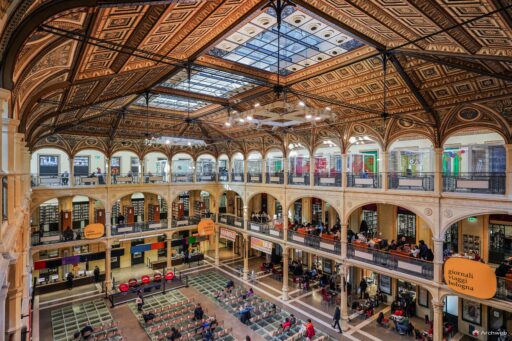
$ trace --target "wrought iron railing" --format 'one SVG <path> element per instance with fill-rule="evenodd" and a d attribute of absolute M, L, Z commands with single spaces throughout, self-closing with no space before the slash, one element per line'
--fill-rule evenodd
<path fill-rule="evenodd" d="M 506 182 L 506 172 L 470 172 L 468 173 L 443 173 L 443 191 L 446 192 L 480 193 L 489 194 L 505 194 Z"/>
<path fill-rule="evenodd" d="M 328 238 L 323 238 L 319 236 L 298 233 L 290 230 L 288 233 L 288 242 L 296 243 L 304 245 L 312 248 L 317 249 L 337 255 L 341 257 L 341 244 L 339 240 L 332 239 Z"/>
<path fill-rule="evenodd" d="M 288 184 L 291 185 L 300 185 L 309 186 L 310 182 L 310 177 L 309 173 L 295 174 L 289 171 L 288 176 Z"/>
<path fill-rule="evenodd" d="M 314 185 L 316 186 L 337 187 L 341 187 L 342 183 L 342 176 L 341 172 L 336 172 L 338 173 L 324 174 L 315 174 L 314 177 Z"/>
<path fill-rule="evenodd" d="M 407 174 L 406 172 L 388 172 L 388 188 L 391 189 L 405 190 L 428 191 L 434 191 L 435 175 L 436 174 L 432 173 L 424 172 L 411 174 Z"/>
<path fill-rule="evenodd" d="M 248 223 L 248 229 L 251 231 L 271 236 L 277 238 L 282 238 L 283 236 L 283 231 L 279 229 L 275 229 L 272 225 L 271 223 L 251 222 L 253 221 L 249 222 Z"/>
<path fill-rule="evenodd" d="M 284 184 L 284 174 L 283 172 L 279 172 L 269 173 L 267 171 L 266 176 L 266 183 L 269 184 Z"/>
<path fill-rule="evenodd" d="M 120 224 L 111 226 L 111 235 L 117 235 L 135 233 L 144 232 L 161 229 L 167 229 L 168 225 L 167 220 L 161 220 L 158 222 L 139 222 L 131 224 Z"/>
<path fill-rule="evenodd" d="M 364 173 L 356 174 L 350 172 L 346 174 L 347 178 L 347 187 L 362 188 L 381 188 L 381 173 Z"/>

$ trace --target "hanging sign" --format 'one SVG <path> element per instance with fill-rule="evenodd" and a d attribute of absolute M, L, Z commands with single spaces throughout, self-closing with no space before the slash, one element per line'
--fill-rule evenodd
<path fill-rule="evenodd" d="M 482 299 L 489 299 L 495 296 L 497 288 L 495 271 L 486 264 L 465 258 L 451 257 L 444 263 L 444 278 L 448 286 L 455 291 L 466 295 Z"/>
<path fill-rule="evenodd" d="M 220 230 L 220 238 L 223 238 L 234 242 L 236 239 L 237 233 L 228 229 L 222 228 Z"/>
<path fill-rule="evenodd" d="M 198 234 L 201 236 L 211 235 L 214 234 L 215 230 L 215 224 L 212 219 L 203 219 L 199 222 L 198 227 Z"/>
<path fill-rule="evenodd" d="M 85 240 L 86 239 L 94 239 L 103 237 L 105 230 L 104 225 L 100 223 L 96 223 L 98 224 L 90 224 L 86 226 L 83 230 Z"/>
<path fill-rule="evenodd" d="M 251 237 L 251 248 L 255 249 L 268 254 L 272 254 L 272 248 L 273 244 L 270 242 L 264 240 L 258 239 L 260 238 Z"/>

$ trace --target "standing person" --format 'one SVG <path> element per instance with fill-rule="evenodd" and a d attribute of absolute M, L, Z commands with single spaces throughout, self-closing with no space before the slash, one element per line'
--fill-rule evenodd
<path fill-rule="evenodd" d="M 365 279 L 366 278 L 362 278 L 359 285 L 360 293 L 360 299 L 362 299 L 363 298 L 367 288 L 367 283 Z"/>
<path fill-rule="evenodd" d="M 332 327 L 335 329 L 336 329 L 336 325 L 338 328 L 340 333 L 342 334 L 342 330 L 340 324 L 341 312 L 339 306 L 336 306 L 335 313 L 334 311 L 333 319 L 334 323 Z"/>
<path fill-rule="evenodd" d="M 199 302 L 194 310 L 194 320 L 202 320 L 204 315 L 204 312 Z"/>
<path fill-rule="evenodd" d="M 94 279 L 95 283 L 98 283 L 99 282 L 100 270 L 98 266 L 95 266 L 93 273 L 94 275 Z"/>
<path fill-rule="evenodd" d="M 312 319 L 308 319 L 306 325 L 306 336 L 307 340 L 312 341 L 315 335 L 315 330 L 311 320 Z"/>
<path fill-rule="evenodd" d="M 138 295 L 136 299 L 137 309 L 139 312 L 142 311 L 142 308 L 144 304 L 144 301 L 141 290 L 136 294 Z"/>
<path fill-rule="evenodd" d="M 67 286 L 69 290 L 71 290 L 73 286 L 73 282 L 74 276 L 72 272 L 68 272 L 67 277 L 66 275 Z"/>

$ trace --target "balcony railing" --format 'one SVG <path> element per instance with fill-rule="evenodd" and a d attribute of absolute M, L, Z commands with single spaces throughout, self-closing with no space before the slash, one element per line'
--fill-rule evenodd
<path fill-rule="evenodd" d="M 244 173 L 242 172 L 232 172 L 231 177 L 231 181 L 234 182 L 244 182 Z"/>
<path fill-rule="evenodd" d="M 497 277 L 497 287 L 496 298 L 509 301 L 512 301 L 512 278 L 501 277 Z"/>
<path fill-rule="evenodd" d="M 349 172 L 347 175 L 347 187 L 364 188 L 381 188 L 381 174 L 377 173 L 363 173 L 357 174 Z"/>
<path fill-rule="evenodd" d="M 383 267 L 393 271 L 397 271 L 420 277 L 427 279 L 433 279 L 433 264 L 434 263 L 406 256 L 404 256 L 383 251 L 364 247 L 357 247 L 349 243 L 347 251 L 349 258 Z"/>
<path fill-rule="evenodd" d="M 250 222 L 248 222 L 248 227 L 251 231 L 264 234 L 267 235 L 277 238 L 282 238 L 283 236 L 283 231 L 279 229 L 275 229 L 270 223 Z"/>
<path fill-rule="evenodd" d="M 167 183 L 167 175 L 154 175 L 151 173 L 147 173 L 149 174 L 144 174 L 144 183 Z"/>
<path fill-rule="evenodd" d="M 128 173 L 126 174 L 121 174 L 111 175 L 112 179 L 111 183 L 115 185 L 116 184 L 138 184 L 140 179 L 139 174 Z"/>
<path fill-rule="evenodd" d="M 248 173 L 247 178 L 247 182 L 250 183 L 262 183 L 262 173 L 256 173 L 252 172 L 254 173 Z"/>
<path fill-rule="evenodd" d="M 31 176 L 31 187 L 53 187 L 66 186 L 70 186 L 70 178 L 69 174 L 65 174 L 45 175 L 39 175 L 35 174 Z"/>
<path fill-rule="evenodd" d="M 315 174 L 314 177 L 314 185 L 316 186 L 337 187 L 341 187 L 342 183 L 342 175 L 340 171 L 339 173 L 323 174 Z"/>
<path fill-rule="evenodd" d="M 284 174 L 283 172 L 279 172 L 269 173 L 267 171 L 266 176 L 266 183 L 269 184 L 284 184 Z"/>
<path fill-rule="evenodd" d="M 491 172 L 489 173 L 475 172 L 469 173 L 443 173 L 443 191 L 446 192 L 480 193 L 489 194 L 504 194 L 506 186 L 506 174 L 503 172 Z"/>
<path fill-rule="evenodd" d="M 288 231 L 288 241 L 291 242 L 300 244 L 316 249 L 331 253 L 336 255 L 341 256 L 341 244 L 339 240 L 332 239 L 313 235 L 305 234 L 298 233 L 293 231 Z"/>
<path fill-rule="evenodd" d="M 434 191 L 434 177 L 435 177 L 434 173 L 419 173 L 411 174 L 396 172 L 389 172 L 388 177 L 389 189 L 407 190 L 426 191 Z"/>
<path fill-rule="evenodd" d="M 43 245 L 53 244 L 66 242 L 75 240 L 79 240 L 83 238 L 83 234 L 82 231 L 73 231 L 73 235 L 66 238 L 61 231 L 51 231 L 49 232 L 42 232 L 44 233 L 37 232 L 33 233 L 31 237 L 31 242 L 32 246 Z"/>
<path fill-rule="evenodd" d="M 167 220 L 162 220 L 159 222 L 142 222 L 130 224 L 123 224 L 115 225 L 111 226 L 111 234 L 114 235 L 126 234 L 144 232 L 160 229 L 167 229 Z"/>
<path fill-rule="evenodd" d="M 218 176 L 218 181 L 221 182 L 229 182 L 229 174 L 226 172 L 220 172 Z"/>
<path fill-rule="evenodd" d="M 193 173 L 178 173 L 172 175 L 172 182 L 175 183 L 189 183 L 193 182 Z"/>
<path fill-rule="evenodd" d="M 305 174 L 295 174 L 291 172 L 289 172 L 288 179 L 288 184 L 291 185 L 300 185 L 309 186 L 310 182 L 310 178 L 309 173 Z"/>
<path fill-rule="evenodd" d="M 188 217 L 182 217 L 178 219 L 174 218 L 172 219 L 171 226 L 173 228 L 181 227 L 186 226 L 194 225 L 198 224 L 201 218 L 197 216 L 190 216 Z"/>
<path fill-rule="evenodd" d="M 198 173 L 196 173 L 196 182 L 216 182 L 217 180 L 216 174 L 212 172 L 204 174 Z"/>
<path fill-rule="evenodd" d="M 235 227 L 242 229 L 244 228 L 243 218 L 239 217 L 236 217 L 232 215 L 225 214 L 221 214 L 219 218 L 219 223 Z"/>

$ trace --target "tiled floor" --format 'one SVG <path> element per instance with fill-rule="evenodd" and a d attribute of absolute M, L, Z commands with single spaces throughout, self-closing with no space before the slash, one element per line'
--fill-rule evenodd
<path fill-rule="evenodd" d="M 214 300 L 224 309 L 231 313 L 232 315 L 237 316 L 240 306 L 246 303 L 254 307 L 259 307 L 260 312 L 265 312 L 270 311 L 272 303 L 268 302 L 257 295 L 255 295 L 245 300 L 238 302 L 227 304 L 214 298 L 215 292 L 222 290 L 225 286 L 228 279 L 225 277 L 215 272 L 209 272 L 189 277 L 189 284 L 203 294 Z M 293 335 L 298 333 L 300 326 L 304 322 L 298 322 L 290 332 L 284 335 L 283 334 L 274 336 L 280 325 L 290 314 L 283 310 L 278 309 L 277 313 L 254 322 L 250 322 L 249 327 L 267 340 L 284 340 Z M 324 333 L 318 332 L 318 337 L 321 337 Z M 258 313 L 252 316 L 258 316 Z"/>

